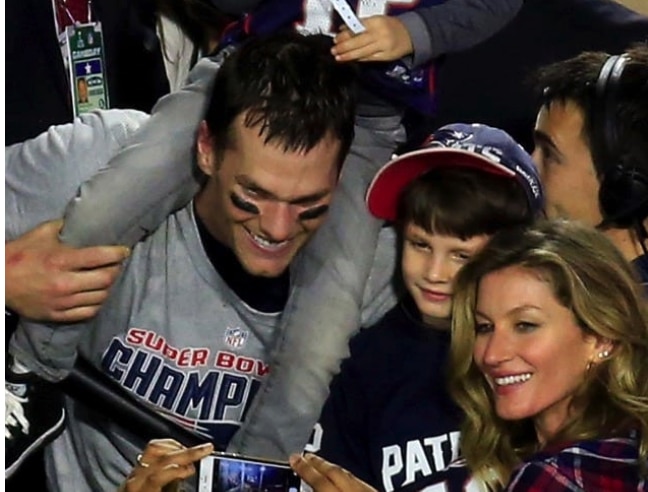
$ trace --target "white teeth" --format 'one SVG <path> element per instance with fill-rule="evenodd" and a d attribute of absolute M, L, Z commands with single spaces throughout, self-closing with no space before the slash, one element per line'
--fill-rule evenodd
<path fill-rule="evenodd" d="M 524 382 L 530 379 L 532 375 L 531 373 L 508 376 L 500 378 L 494 378 L 495 383 L 500 386 L 502 386 L 514 384 Z"/>
<path fill-rule="evenodd" d="M 273 249 L 277 250 L 284 246 L 289 241 L 274 242 L 276 241 L 269 240 L 255 234 L 250 231 L 248 232 L 255 242 L 264 248 L 269 249 Z"/>

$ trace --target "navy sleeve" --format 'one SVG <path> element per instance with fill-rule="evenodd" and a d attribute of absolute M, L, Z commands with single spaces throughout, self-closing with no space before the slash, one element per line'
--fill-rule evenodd
<path fill-rule="evenodd" d="M 399 16 L 410 32 L 414 48 L 414 65 L 418 66 L 444 54 L 465 50 L 484 41 L 496 33 L 512 20 L 522 8 L 523 0 L 449 0 L 444 3 L 432 6 L 420 8 Z"/>

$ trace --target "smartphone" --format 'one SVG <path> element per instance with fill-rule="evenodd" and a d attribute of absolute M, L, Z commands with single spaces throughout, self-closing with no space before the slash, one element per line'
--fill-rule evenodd
<path fill-rule="evenodd" d="M 301 480 L 293 471 L 287 462 L 283 462 L 227 453 L 215 452 L 200 461 L 198 476 L 198 492 L 299 492 Z"/>

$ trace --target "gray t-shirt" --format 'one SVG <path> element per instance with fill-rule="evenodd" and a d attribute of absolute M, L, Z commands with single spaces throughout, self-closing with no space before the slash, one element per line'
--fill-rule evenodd
<path fill-rule="evenodd" d="M 143 401 L 186 426 L 206 434 L 215 442 L 227 443 L 242 421 L 244 412 L 269 369 L 269 361 L 280 313 L 262 314 L 246 305 L 230 290 L 213 267 L 201 244 L 194 216 L 193 203 L 170 217 L 158 230 L 137 246 L 97 317 L 85 324 L 79 352 Z M 69 416 L 66 435 L 55 441 L 46 454 L 48 469 L 55 472 L 52 477 L 52 490 L 109 490 L 117 487 L 128 473 L 142 444 L 103 417 L 94 416 L 69 398 L 66 403 Z"/>

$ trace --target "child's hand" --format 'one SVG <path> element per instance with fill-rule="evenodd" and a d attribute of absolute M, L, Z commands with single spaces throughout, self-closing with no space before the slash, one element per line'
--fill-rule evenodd
<path fill-rule="evenodd" d="M 343 62 L 352 61 L 368 62 L 373 61 L 392 61 L 397 60 L 413 52 L 412 42 L 408 31 L 405 26 L 398 18 L 384 15 L 379 15 L 361 19 L 366 29 L 363 33 L 353 34 L 345 25 L 334 39 L 335 45 L 331 50 L 337 61 Z"/>

